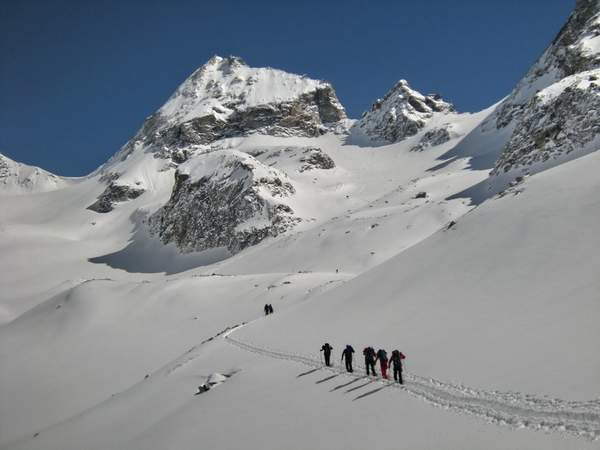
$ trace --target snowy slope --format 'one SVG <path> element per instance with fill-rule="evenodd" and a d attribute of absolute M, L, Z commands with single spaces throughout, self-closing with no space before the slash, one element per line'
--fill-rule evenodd
<path fill-rule="evenodd" d="M 519 192 L 490 200 L 459 221 L 451 230 L 443 231 L 376 268 L 314 298 L 308 288 L 338 278 L 340 274 L 297 274 L 277 279 L 266 276 L 203 277 L 125 285 L 113 281 L 86 283 L 67 297 L 56 298 L 1 330 L 26 349 L 21 358 L 32 365 L 38 351 L 59 355 L 59 361 L 44 361 L 50 374 L 54 363 L 66 372 L 68 391 L 79 393 L 68 402 L 55 402 L 64 394 L 49 391 L 45 385 L 5 394 L 23 399 L 42 396 L 44 403 L 82 412 L 63 422 L 56 407 L 51 409 L 58 424 L 45 429 L 40 420 L 45 411 L 11 412 L 17 424 L 29 418 L 31 434 L 6 448 L 188 448 L 200 442 L 213 448 L 321 448 L 332 445 L 358 449 L 368 445 L 398 448 L 390 434 L 401 433 L 403 444 L 418 448 L 599 448 L 585 437 L 598 437 L 600 408 L 597 398 L 600 369 L 596 356 L 598 306 L 593 272 L 598 262 L 595 227 L 600 209 L 596 198 L 599 155 L 595 153 L 528 179 Z M 317 349 L 324 339 L 334 343 L 336 360 L 345 342 L 400 347 L 408 356 L 409 381 L 406 392 L 377 383 L 318 369 Z M 200 343 L 229 326 L 258 316 L 263 302 L 274 302 L 277 314 L 230 333 L 231 342 L 218 338 Z M 214 371 L 231 376 L 213 390 L 195 397 L 192 392 Z M 66 330 L 49 345 L 32 344 L 56 333 L 57 325 Z M 256 432 L 257 423 L 272 423 L 273 433 Z M 98 405 L 88 409 L 76 404 L 87 398 Z M 105 338 L 103 323 L 112 323 L 110 340 Z M 364 424 L 366 428 L 347 428 L 348 422 Z M 569 206 L 557 214 L 556 201 Z M 90 392 L 89 383 L 107 388 Z M 576 227 L 571 220 L 574 211 L 580 215 Z M 123 355 L 123 360 L 105 359 L 116 353 Z M 153 342 L 153 353 L 142 350 Z M 237 307 L 216 304 L 233 301 Z M 84 366 L 90 373 L 78 378 Z M 34 373 L 11 368 L 17 374 Z M 69 335 L 84 337 L 79 343 Z M 214 433 L 224 426 L 228 433 Z M 549 435 L 534 430 L 552 430 Z"/>

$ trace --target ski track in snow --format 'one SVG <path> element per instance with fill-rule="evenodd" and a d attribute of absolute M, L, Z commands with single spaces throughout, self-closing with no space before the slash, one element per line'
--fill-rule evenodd
<path fill-rule="evenodd" d="M 600 439 L 600 399 L 585 401 L 567 401 L 559 399 L 543 398 L 516 392 L 485 391 L 447 383 L 430 378 L 422 377 L 404 372 L 405 384 L 401 385 L 394 382 L 381 379 L 371 379 L 376 383 L 402 390 L 432 405 L 461 413 L 479 417 L 491 423 L 522 429 L 528 429 L 540 431 L 566 433 L 591 440 Z M 222 335 L 227 342 L 241 349 L 267 357 L 297 362 L 304 365 L 321 369 L 359 379 L 366 376 L 347 373 L 343 367 L 327 367 L 318 359 L 296 354 L 291 354 L 260 347 L 232 338 L 231 334 L 240 327 L 234 327 Z M 364 373 L 364 366 L 355 363 L 355 368 Z"/>

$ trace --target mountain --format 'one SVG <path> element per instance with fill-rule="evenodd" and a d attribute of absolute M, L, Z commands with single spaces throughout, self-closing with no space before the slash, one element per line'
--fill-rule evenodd
<path fill-rule="evenodd" d="M 525 174 L 574 156 L 581 156 L 582 152 L 596 150 L 598 142 L 597 138 L 600 133 L 598 109 L 600 102 L 598 82 L 600 63 L 600 14 L 597 0 L 578 0 L 575 10 L 552 43 L 499 109 L 496 121 L 498 127 L 514 127 L 511 137 L 495 165 L 495 172 L 507 172 L 517 168 Z"/>
<path fill-rule="evenodd" d="M 196 148 L 226 137 L 242 136 L 255 132 L 277 136 L 317 136 L 327 131 L 327 126 L 346 118 L 345 112 L 330 84 L 270 68 L 250 68 L 238 57 L 224 58 L 215 56 L 186 79 L 160 109 L 146 120 L 138 133 L 121 151 L 116 157 L 125 158 L 139 146 L 161 157 L 171 157 L 176 160 L 185 158 L 185 149 Z"/>
<path fill-rule="evenodd" d="M 269 68 L 252 68 L 236 57 L 214 57 L 190 76 L 109 161 L 87 177 L 57 181 L 61 189 L 4 192 L 0 212 L 0 358 L 0 449 L 72 449 L 259 448 L 264 449 L 371 448 L 597 449 L 600 436 L 598 291 L 599 150 L 596 81 L 599 2 L 580 1 L 552 44 L 507 97 L 479 113 L 460 113 L 439 96 L 421 94 L 401 80 L 359 120 L 348 119 L 330 84 Z M 361 351 L 366 345 L 405 353 L 405 385 L 364 376 Z M 355 348 L 355 371 L 347 374 L 340 364 L 341 350 L 349 343 Z M 318 350 L 325 341 L 334 346 L 333 367 L 324 367 Z M 263 317 L 264 304 L 272 304 L 276 313 Z M 10 161 L 11 174 L 26 170 Z"/>
<path fill-rule="evenodd" d="M 453 106 L 442 99 L 439 95 L 435 94 L 425 96 L 411 88 L 406 80 L 400 80 L 382 99 L 378 99 L 356 124 L 357 128 L 371 138 L 389 143 L 397 142 L 405 138 L 416 134 L 430 121 L 436 116 L 441 116 L 444 120 L 446 115 L 454 112 Z M 449 139 L 448 131 L 441 128 L 433 133 L 434 142 L 441 143 Z M 429 143 L 432 135 L 425 140 Z"/>
<path fill-rule="evenodd" d="M 551 44 L 520 81 L 510 95 L 499 104 L 491 116 L 478 127 L 458 146 L 446 156 L 455 158 L 469 157 L 473 168 L 493 170 L 490 184 L 506 187 L 506 181 L 542 171 L 597 149 L 599 131 L 597 109 L 599 100 L 597 83 L 600 58 L 599 34 L 600 30 L 600 5 L 597 0 L 578 0 L 571 15 Z"/>
<path fill-rule="evenodd" d="M 37 167 L 31 166 L 16 162 L 12 160 L 4 155 L 0 154 L 0 195 L 11 194 L 20 194 L 51 191 L 69 185 L 66 180 Z"/>

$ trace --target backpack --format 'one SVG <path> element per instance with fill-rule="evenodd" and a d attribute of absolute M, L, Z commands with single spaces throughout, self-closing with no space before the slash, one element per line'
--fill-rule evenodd
<path fill-rule="evenodd" d="M 401 364 L 401 360 L 406 358 L 405 357 L 404 354 L 403 354 L 398 350 L 394 350 L 392 353 L 392 361 L 396 364 Z"/>
<path fill-rule="evenodd" d="M 380 360 L 386 361 L 388 360 L 387 356 L 387 352 L 385 350 L 381 349 L 377 352 L 377 356 L 378 356 Z"/>

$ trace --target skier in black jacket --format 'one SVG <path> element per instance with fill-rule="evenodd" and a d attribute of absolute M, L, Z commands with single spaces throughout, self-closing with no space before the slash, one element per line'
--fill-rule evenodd
<path fill-rule="evenodd" d="M 330 359 L 332 348 L 329 343 L 326 343 L 322 346 L 320 351 L 324 353 L 324 357 L 326 366 L 331 366 Z"/>
<path fill-rule="evenodd" d="M 351 345 L 347 345 L 343 352 L 342 353 L 342 360 L 345 360 L 345 365 L 347 372 L 353 372 L 352 363 L 353 356 L 354 350 Z"/>
<path fill-rule="evenodd" d="M 393 350 L 389 363 L 389 367 L 393 367 L 393 372 L 394 380 L 403 385 L 402 370 L 402 359 L 405 359 L 405 355 L 398 350 Z"/>
<path fill-rule="evenodd" d="M 376 354 L 374 348 L 369 346 L 369 347 L 364 348 L 363 353 L 365 360 L 366 374 L 370 376 L 370 371 L 371 372 L 373 376 L 377 376 L 377 374 L 375 370 L 375 364 Z"/>

